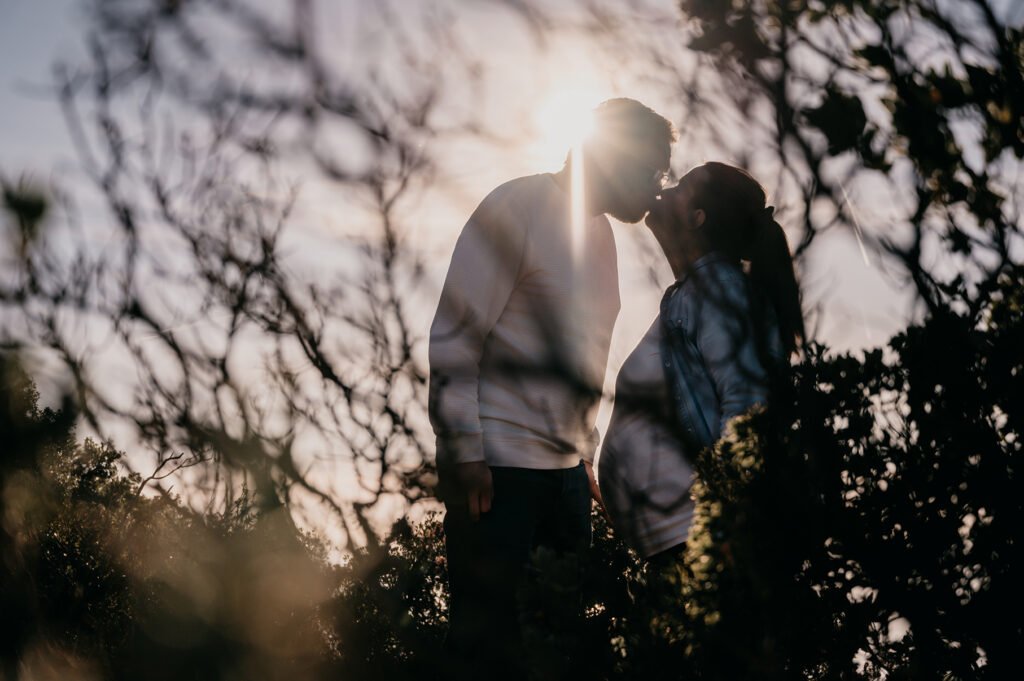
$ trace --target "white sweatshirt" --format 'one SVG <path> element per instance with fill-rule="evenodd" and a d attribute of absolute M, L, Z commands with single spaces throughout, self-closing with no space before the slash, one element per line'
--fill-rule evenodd
<path fill-rule="evenodd" d="M 489 465 L 542 469 L 570 468 L 582 458 L 592 462 L 597 441 L 595 425 L 613 327 L 620 306 L 615 244 L 608 220 L 602 215 L 589 219 L 582 230 L 582 242 L 574 245 L 569 196 L 549 173 L 515 179 L 496 188 L 482 202 L 463 229 L 457 242 L 430 332 L 430 419 L 437 437 L 438 464 L 486 461 Z"/>

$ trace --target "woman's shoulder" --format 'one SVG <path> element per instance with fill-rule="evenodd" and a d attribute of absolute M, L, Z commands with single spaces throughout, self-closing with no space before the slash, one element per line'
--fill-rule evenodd
<path fill-rule="evenodd" d="M 683 287 L 685 291 L 691 294 L 699 290 L 703 284 L 712 284 L 733 286 L 746 282 L 746 276 L 740 263 L 720 253 L 712 252 L 701 257 L 692 265 L 683 280 Z"/>
<path fill-rule="evenodd" d="M 716 253 L 710 253 L 698 259 L 681 278 L 676 281 L 666 290 L 662 305 L 662 315 L 669 319 L 680 320 L 693 313 L 696 306 L 702 307 L 707 301 L 732 305 L 746 300 L 748 296 L 747 278 L 740 264 L 723 255 Z"/>

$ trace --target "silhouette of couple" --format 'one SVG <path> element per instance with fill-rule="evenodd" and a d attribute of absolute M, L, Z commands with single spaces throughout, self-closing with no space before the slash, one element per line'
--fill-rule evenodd
<path fill-rule="evenodd" d="M 690 171 L 673 187 L 665 187 L 676 130 L 670 122 L 636 100 L 612 99 L 595 108 L 593 132 L 559 172 L 519 178 L 499 186 L 482 201 L 459 235 L 430 333 L 430 419 L 436 435 L 439 495 L 446 505 L 445 531 L 451 601 L 446 673 L 452 677 L 526 678 L 520 591 L 527 578 L 544 569 L 535 559 L 541 547 L 560 557 L 587 551 L 591 540 L 591 498 L 601 505 L 624 541 L 650 562 L 672 561 L 686 542 L 693 507 L 689 495 L 695 454 L 718 439 L 727 420 L 767 400 L 770 368 L 784 365 L 804 334 L 796 281 L 786 240 L 760 185 L 742 169 L 712 161 Z M 594 470 L 598 438 L 595 425 L 614 323 L 620 308 L 616 249 L 607 215 L 631 224 L 645 218 L 677 278 L 665 293 L 660 313 L 618 373 L 613 414 Z M 572 193 L 583 191 L 585 213 L 573 226 Z M 583 186 L 572 182 L 575 164 L 582 164 Z M 581 651 L 563 650 L 569 665 Z"/>

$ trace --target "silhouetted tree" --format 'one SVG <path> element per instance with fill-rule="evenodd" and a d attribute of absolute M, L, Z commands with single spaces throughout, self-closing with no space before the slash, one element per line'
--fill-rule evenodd
<path fill-rule="evenodd" d="M 817 235 L 838 224 L 853 229 L 869 249 L 896 260 L 930 313 L 954 304 L 979 305 L 987 299 L 972 295 L 976 286 L 991 285 L 1009 264 L 1021 261 L 1021 188 L 1015 177 L 1024 154 L 1024 58 L 1022 32 L 1023 17 L 1013 3 L 976 0 L 957 2 L 918 0 L 897 3 L 854 0 L 848 2 L 744 3 L 680 2 L 687 25 L 687 48 L 706 55 L 725 82 L 729 103 L 745 116 L 765 121 L 771 134 L 752 154 L 767 153 L 804 193 L 803 226 L 795 250 L 804 251 Z M 846 188 L 863 181 L 876 194 L 859 202 L 868 209 L 895 202 L 882 216 L 851 204 Z"/>

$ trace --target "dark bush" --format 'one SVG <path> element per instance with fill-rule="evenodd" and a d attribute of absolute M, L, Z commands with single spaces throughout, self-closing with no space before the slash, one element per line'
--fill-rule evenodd
<path fill-rule="evenodd" d="M 521 595 L 531 614 L 524 623 L 537 677 L 738 679 L 1008 678 L 1023 638 L 1017 607 L 1022 576 L 1016 531 L 1024 518 L 1016 488 L 1024 399 L 1024 270 L 1010 269 L 971 316 L 945 312 L 895 337 L 885 350 L 833 357 L 816 344 L 778 385 L 772 406 L 736 419 L 720 442 L 700 455 L 696 521 L 680 562 L 655 576 L 618 542 L 597 513 L 594 545 L 581 566 L 540 553 L 547 577 L 529 585 Z M 329 564 L 323 544 L 297 529 L 284 509 L 258 511 L 242 502 L 227 516 L 200 515 L 173 498 L 140 495 L 138 478 L 121 470 L 122 453 L 87 440 L 77 444 L 70 410 L 40 410 L 30 379 L 5 357 L 3 402 L 2 535 L 3 674 L 11 680 L 45 673 L 110 678 L 430 678 L 438 673 L 446 621 L 445 562 L 440 524 L 435 516 L 416 526 L 401 521 L 380 549 L 356 552 L 343 566 Z M 566 580 L 582 568 L 587 626 L 570 636 Z M 568 660 L 565 650 L 587 651 Z"/>

